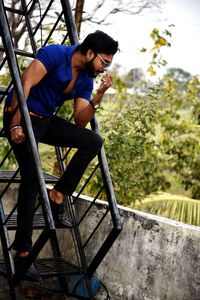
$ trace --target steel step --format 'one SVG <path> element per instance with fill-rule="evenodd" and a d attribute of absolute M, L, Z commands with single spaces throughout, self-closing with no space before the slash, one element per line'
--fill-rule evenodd
<path fill-rule="evenodd" d="M 3 226 L 6 226 L 7 230 L 11 230 L 9 231 L 16 230 L 17 228 L 17 215 L 18 214 L 14 213 L 8 217 L 8 215 L 5 215 Z M 46 225 L 45 222 L 44 217 L 42 213 L 35 213 L 33 223 L 33 230 L 36 229 L 44 229 Z M 58 228 L 62 228 L 63 230 L 63 227 L 56 226 L 57 230 Z"/>
<path fill-rule="evenodd" d="M 4 137 L 5 138 L 6 137 L 4 131 L 2 127 L 0 129 L 0 137 Z"/>
<path fill-rule="evenodd" d="M 2 95 L 6 96 L 8 94 L 7 87 L 1 86 L 0 87 L 0 95 Z"/>
<path fill-rule="evenodd" d="M 47 278 L 60 276 L 65 275 L 82 275 L 83 273 L 83 269 L 72 264 L 68 262 L 63 259 L 58 257 L 59 258 L 53 258 L 37 259 L 35 262 L 36 267 L 41 277 L 45 277 Z M 4 261 L 0 259 L 0 276 L 2 276 L 7 277 L 6 266 Z"/>
<path fill-rule="evenodd" d="M 5 221 L 4 225 L 6 225 L 8 230 L 16 230 L 17 228 L 17 214 L 15 213 L 16 214 L 12 214 L 7 220 L 7 216 L 5 216 Z M 44 217 L 43 214 L 37 213 L 36 213 L 34 217 L 33 225 L 33 229 L 44 229 L 45 225 Z"/>
<path fill-rule="evenodd" d="M 13 176 L 15 172 L 15 171 L 4 170 L 0 170 L 0 182 L 2 183 L 6 183 L 10 181 Z M 44 178 L 46 183 L 56 183 L 58 179 L 58 177 L 52 175 L 44 172 L 43 175 L 44 173 Z M 20 181 L 20 175 L 18 174 L 13 180 L 12 182 L 15 183 L 19 183 Z"/>

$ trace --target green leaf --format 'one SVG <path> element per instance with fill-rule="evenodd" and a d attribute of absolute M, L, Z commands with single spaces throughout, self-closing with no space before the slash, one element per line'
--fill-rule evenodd
<path fill-rule="evenodd" d="M 196 200 L 185 196 L 169 194 L 170 193 L 156 193 L 158 194 L 153 194 L 143 200 L 136 202 L 133 206 L 133 208 L 146 212 L 169 218 L 174 220 L 193 225 L 200 226 L 200 200 Z"/>

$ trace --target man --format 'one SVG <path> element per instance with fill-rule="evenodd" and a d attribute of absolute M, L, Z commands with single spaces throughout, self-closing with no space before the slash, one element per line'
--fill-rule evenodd
<path fill-rule="evenodd" d="M 64 209 L 63 200 L 65 195 L 72 195 L 90 161 L 95 157 L 102 147 L 102 140 L 100 136 L 91 130 L 85 128 L 86 124 L 92 119 L 101 102 L 103 96 L 105 92 L 112 84 L 112 77 L 110 74 L 102 77 L 102 81 L 95 94 L 91 100 L 93 85 L 93 78 L 103 72 L 111 65 L 114 55 L 118 49 L 118 42 L 113 40 L 110 36 L 101 31 L 97 31 L 88 35 L 80 45 L 73 46 L 51 45 L 41 48 L 35 58 L 27 68 L 21 78 L 22 86 L 25 98 L 26 98 L 34 133 L 37 145 L 40 142 L 56 146 L 78 148 L 65 171 L 52 190 L 48 191 L 49 198 L 55 225 L 58 227 L 66 227 L 71 228 L 72 224 L 64 218 Z M 9 141 L 12 147 L 19 165 L 21 178 L 18 196 L 18 205 L 17 228 L 13 248 L 16 252 L 16 264 L 20 264 L 28 254 L 32 246 L 32 229 L 36 197 L 39 191 L 32 158 L 28 147 L 22 119 L 17 105 L 18 101 L 15 92 L 11 90 L 6 100 L 4 112 L 4 126 Z M 54 115 L 55 110 L 66 100 L 70 100 L 74 99 L 74 117 L 75 125 Z M 27 277 L 37 277 L 36 271 L 32 265 L 27 273 Z"/>

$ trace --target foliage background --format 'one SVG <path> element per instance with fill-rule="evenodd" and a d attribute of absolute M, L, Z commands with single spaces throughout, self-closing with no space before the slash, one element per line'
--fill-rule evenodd
<path fill-rule="evenodd" d="M 200 106 L 199 102 L 200 90 L 200 81 L 198 76 L 194 76 L 182 69 L 169 69 L 157 83 L 147 80 L 141 69 L 132 69 L 127 74 L 119 75 L 119 66 L 115 65 L 112 71 L 114 78 L 114 93 L 106 95 L 98 115 L 101 133 L 104 139 L 104 144 L 112 178 L 117 200 L 119 204 L 155 213 L 196 225 L 200 225 L 200 201 L 200 190 L 199 159 L 200 155 L 199 142 L 200 129 L 199 125 L 200 119 Z M 172 25 L 162 32 L 155 27 L 150 34 L 152 41 L 152 47 L 148 50 L 145 46 L 141 51 L 141 56 L 150 53 L 152 58 L 149 65 L 148 71 L 151 76 L 156 75 L 157 69 L 168 64 L 162 56 L 162 48 L 171 46 L 171 32 Z M 41 146 L 40 151 L 44 170 L 59 176 L 59 168 L 56 162 L 56 157 L 53 148 Z M 101 184 L 100 173 L 87 188 L 87 193 L 92 195 Z M 68 103 L 59 111 L 60 115 L 66 118 L 70 117 L 72 110 Z M 9 156 L 9 159 L 4 168 L 16 168 L 16 164 L 13 156 Z M 9 73 L 4 73 L 1 77 L 1 86 L 6 85 L 9 81 Z M 3 158 L 8 147 L 5 140 L 0 150 L 0 154 Z M 20 66 L 22 71 L 27 62 L 21 59 Z M 48 25 L 46 30 L 48 32 Z"/>

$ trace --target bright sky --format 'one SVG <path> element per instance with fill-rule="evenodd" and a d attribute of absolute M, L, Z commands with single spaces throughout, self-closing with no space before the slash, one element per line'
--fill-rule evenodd
<path fill-rule="evenodd" d="M 146 55 L 139 52 L 142 47 L 151 47 L 151 42 L 150 33 L 153 28 L 163 29 L 167 29 L 169 24 L 173 24 L 176 26 L 171 28 L 172 36 L 172 46 L 162 51 L 162 56 L 168 63 L 167 67 L 179 67 L 189 72 L 193 75 L 200 74 L 200 61 L 199 57 L 200 53 L 200 19 L 199 15 L 200 9 L 200 0 L 166 0 L 162 7 L 162 13 L 154 12 L 151 13 L 147 12 L 142 15 L 129 15 L 119 14 L 112 18 L 112 25 L 103 26 L 83 27 L 83 37 L 89 33 L 97 29 L 100 29 L 106 32 L 119 41 L 120 49 L 120 53 L 115 56 L 114 62 L 119 63 L 122 67 L 122 71 L 126 72 L 132 68 L 141 67 L 145 70 L 147 68 L 149 59 Z M 85 0 L 85 9 L 87 12 L 87 4 L 91 4 L 90 0 Z"/>

